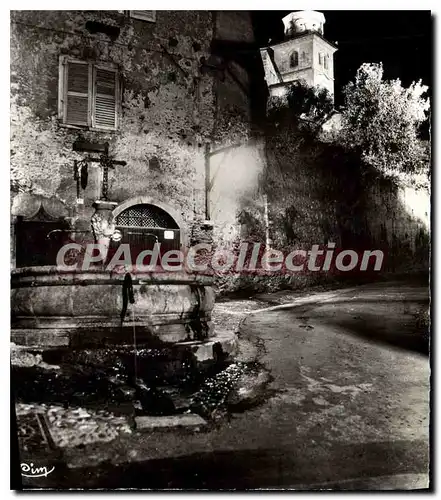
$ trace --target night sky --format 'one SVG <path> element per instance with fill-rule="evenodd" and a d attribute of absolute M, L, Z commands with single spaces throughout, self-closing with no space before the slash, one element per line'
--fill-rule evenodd
<path fill-rule="evenodd" d="M 431 86 L 432 74 L 432 19 L 430 11 L 322 11 L 325 16 L 324 37 L 333 43 L 338 42 L 338 50 L 335 54 L 335 88 L 337 105 L 341 102 L 340 89 L 349 81 L 354 79 L 356 71 L 363 62 L 383 62 L 385 79 L 400 78 L 405 86 L 411 85 L 412 81 L 422 79 L 424 84 Z M 281 19 L 291 11 L 253 11 L 256 41 L 261 46 L 265 46 L 271 38 L 273 44 L 283 40 L 283 24 Z"/>

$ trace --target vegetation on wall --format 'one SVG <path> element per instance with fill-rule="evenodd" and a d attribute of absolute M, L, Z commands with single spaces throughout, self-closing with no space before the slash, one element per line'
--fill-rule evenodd
<path fill-rule="evenodd" d="M 429 163 L 429 148 L 421 139 L 419 134 L 420 126 L 425 122 L 430 105 L 429 99 L 424 97 L 429 88 L 416 81 L 407 88 L 403 87 L 400 80 L 383 81 L 383 68 L 381 64 L 363 64 L 358 70 L 354 82 L 350 82 L 344 89 L 345 106 L 342 115 L 342 128 L 339 132 L 337 139 L 345 148 L 356 151 L 363 161 L 385 175 L 399 179 L 404 174 L 420 174 L 428 171 Z"/>
<path fill-rule="evenodd" d="M 319 132 L 324 122 L 333 110 L 333 101 L 331 96 L 327 90 L 322 88 L 308 86 L 305 81 L 296 81 L 290 85 L 285 96 L 281 97 L 270 97 L 268 104 L 268 111 L 265 126 L 267 133 L 285 127 L 301 131 L 305 135 L 315 138 Z"/>
<path fill-rule="evenodd" d="M 263 188 L 268 196 L 270 216 L 272 223 L 271 238 L 275 247 L 282 249 L 306 245 L 312 242 L 321 243 L 334 232 L 334 228 L 324 227 L 323 220 L 335 220 L 335 207 L 331 200 L 335 197 L 337 189 L 335 182 L 342 173 L 334 170 L 333 165 L 337 164 L 342 169 L 348 160 L 343 157 L 341 149 L 322 142 L 319 137 L 322 125 L 333 109 L 332 98 L 325 89 L 313 88 L 302 82 L 295 82 L 290 87 L 285 98 L 272 101 L 268 112 L 266 128 L 266 146 L 267 166 L 262 181 Z"/>

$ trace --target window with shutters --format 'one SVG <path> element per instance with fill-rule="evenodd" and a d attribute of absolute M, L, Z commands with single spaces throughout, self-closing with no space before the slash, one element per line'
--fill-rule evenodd
<path fill-rule="evenodd" d="M 131 18 L 137 19 L 150 22 L 156 22 L 156 11 L 150 11 L 134 10 L 130 10 L 129 13 Z"/>
<path fill-rule="evenodd" d="M 120 103 L 120 94 L 119 73 L 116 66 L 102 63 L 96 63 L 77 60 L 62 56 L 60 60 L 59 103 L 59 116 L 63 124 L 74 126 L 96 129 L 114 130 L 118 128 L 118 119 Z"/>

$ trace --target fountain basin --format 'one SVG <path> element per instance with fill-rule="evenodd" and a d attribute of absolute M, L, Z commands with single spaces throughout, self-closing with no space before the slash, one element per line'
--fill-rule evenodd
<path fill-rule="evenodd" d="M 211 276 L 182 272 L 139 273 L 132 275 L 135 304 L 128 303 L 125 317 L 122 322 L 124 274 L 117 274 L 98 269 L 66 271 L 53 266 L 19 268 L 11 272 L 11 297 L 12 323 L 11 340 L 17 344 L 42 347 L 72 347 L 114 344 L 132 344 L 134 329 L 138 343 L 149 344 L 207 340 L 214 335 L 210 315 L 214 305 L 214 295 Z"/>

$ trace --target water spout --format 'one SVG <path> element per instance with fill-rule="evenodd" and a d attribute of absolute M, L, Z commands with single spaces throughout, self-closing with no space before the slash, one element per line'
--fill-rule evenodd
<path fill-rule="evenodd" d="M 53 229 L 55 230 L 51 230 L 46 236 L 46 239 L 50 239 L 50 238 L 53 233 L 63 232 L 64 234 L 65 232 L 74 234 L 79 233 L 90 233 L 90 231 L 86 230 L 80 230 L 62 229 Z"/>
<path fill-rule="evenodd" d="M 124 278 L 122 290 L 123 298 L 123 306 L 120 317 L 121 317 L 121 326 L 127 313 L 128 302 L 134 304 L 135 302 L 133 288 L 133 284 L 132 277 L 130 273 L 126 273 Z"/>

